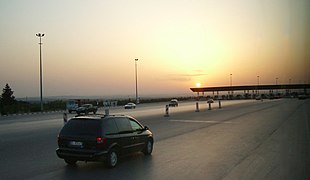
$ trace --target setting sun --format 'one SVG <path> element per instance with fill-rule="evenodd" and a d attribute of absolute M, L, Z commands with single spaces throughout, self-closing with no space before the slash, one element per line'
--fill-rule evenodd
<path fill-rule="evenodd" d="M 201 85 L 202 84 L 198 82 L 197 84 L 196 82 L 196 87 L 200 87 Z"/>

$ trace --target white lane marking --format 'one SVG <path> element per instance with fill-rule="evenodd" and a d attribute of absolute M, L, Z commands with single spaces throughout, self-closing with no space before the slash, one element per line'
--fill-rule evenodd
<path fill-rule="evenodd" d="M 192 123 L 219 123 L 217 124 L 223 123 L 227 124 L 231 124 L 234 122 L 223 121 L 225 122 L 217 121 L 208 121 L 194 120 L 170 120 L 168 121 L 177 122 Z"/>

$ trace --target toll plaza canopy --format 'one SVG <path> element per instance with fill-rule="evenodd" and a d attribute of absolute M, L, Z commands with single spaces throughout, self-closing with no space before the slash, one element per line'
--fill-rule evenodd
<path fill-rule="evenodd" d="M 213 87 L 205 87 L 189 88 L 194 92 L 207 92 L 226 91 L 239 91 L 264 90 L 271 90 L 284 89 L 288 90 L 295 89 L 302 89 L 306 92 L 307 89 L 310 89 L 310 84 L 281 84 L 279 85 L 254 85 L 236 86 L 231 86 Z"/>

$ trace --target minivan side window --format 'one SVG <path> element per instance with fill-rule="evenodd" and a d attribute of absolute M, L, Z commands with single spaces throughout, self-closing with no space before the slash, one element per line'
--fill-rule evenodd
<path fill-rule="evenodd" d="M 130 120 L 130 124 L 131 126 L 134 131 L 140 130 L 144 129 L 135 121 L 130 119 L 129 122 Z"/>
<path fill-rule="evenodd" d="M 119 131 L 119 133 L 121 133 L 128 132 L 126 133 L 132 132 L 132 129 L 130 124 L 128 118 L 124 117 L 119 117 L 121 118 L 115 118 L 115 121 Z"/>
<path fill-rule="evenodd" d="M 118 133 L 118 129 L 115 122 L 113 118 L 109 119 L 108 118 L 105 122 L 104 120 L 103 126 L 103 130 L 105 135 L 109 135 L 116 134 Z"/>

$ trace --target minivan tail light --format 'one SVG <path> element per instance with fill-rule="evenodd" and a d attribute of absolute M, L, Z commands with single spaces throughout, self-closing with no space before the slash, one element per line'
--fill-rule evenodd
<path fill-rule="evenodd" d="M 102 137 L 98 137 L 96 138 L 97 144 L 102 144 L 106 142 L 106 138 Z"/>
<path fill-rule="evenodd" d="M 96 148 L 103 148 L 107 139 L 104 137 L 97 137 L 96 140 Z"/>

